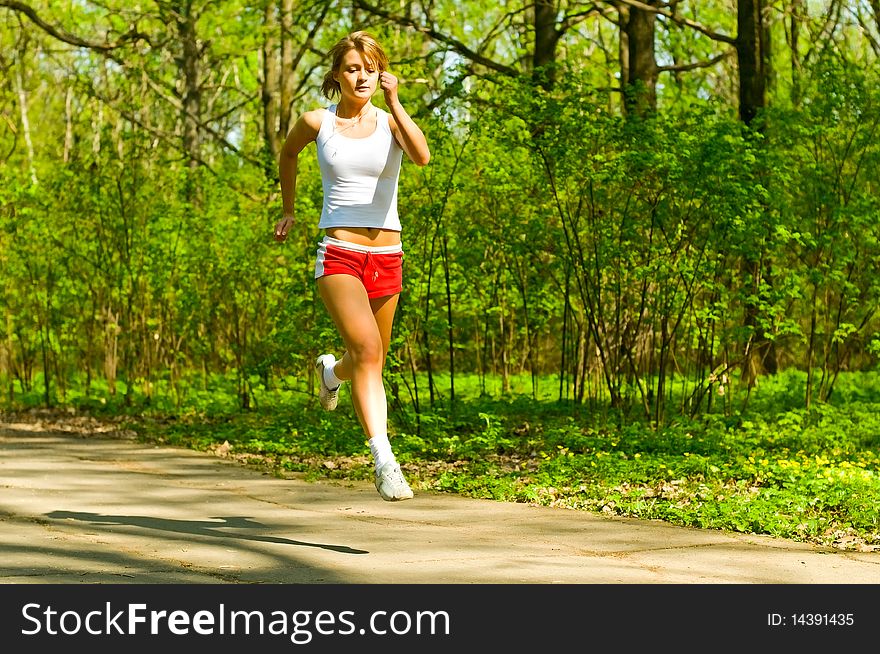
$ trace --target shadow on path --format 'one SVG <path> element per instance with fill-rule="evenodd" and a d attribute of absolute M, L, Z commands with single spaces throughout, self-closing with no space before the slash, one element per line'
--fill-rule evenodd
<path fill-rule="evenodd" d="M 226 528 L 245 529 L 254 529 L 267 528 L 262 524 L 245 517 L 216 517 L 219 522 L 211 521 L 181 520 L 154 518 L 146 516 L 104 515 L 86 512 L 54 511 L 45 515 L 53 519 L 71 519 L 87 522 L 93 525 L 126 525 L 167 532 L 204 536 L 215 538 L 231 539 L 319 548 L 346 554 L 368 554 L 368 551 L 337 545 L 304 542 L 280 537 L 237 533 L 217 530 Z"/>

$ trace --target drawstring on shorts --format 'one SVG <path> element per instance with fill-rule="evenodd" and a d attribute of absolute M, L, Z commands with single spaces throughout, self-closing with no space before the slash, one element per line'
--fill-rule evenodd
<path fill-rule="evenodd" d="M 372 270 L 371 278 L 374 283 L 378 278 L 379 274 L 379 270 L 375 262 L 372 252 L 366 252 L 365 265 L 363 273 L 366 274 L 371 268 Z"/>

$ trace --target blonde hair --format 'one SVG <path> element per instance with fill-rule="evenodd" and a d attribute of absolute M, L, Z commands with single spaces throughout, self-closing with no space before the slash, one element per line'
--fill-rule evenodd
<path fill-rule="evenodd" d="M 324 76 L 321 88 L 322 95 L 331 100 L 342 92 L 340 85 L 333 76 L 341 66 L 343 57 L 351 50 L 356 50 L 363 56 L 366 61 L 374 66 L 381 72 L 387 71 L 389 60 L 382 47 L 372 35 L 363 31 L 355 31 L 342 38 L 328 51 L 332 61 L 330 69 Z"/>

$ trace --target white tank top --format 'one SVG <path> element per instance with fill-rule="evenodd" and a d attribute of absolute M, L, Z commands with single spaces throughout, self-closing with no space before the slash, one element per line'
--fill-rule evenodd
<path fill-rule="evenodd" d="M 336 105 L 332 105 L 326 111 L 316 139 L 317 157 L 322 176 L 323 205 L 318 227 L 322 229 L 334 227 L 358 227 L 381 228 L 397 231 L 401 230 L 397 206 L 397 188 L 402 156 L 402 150 L 391 133 L 387 112 L 374 107 L 377 119 L 375 132 L 364 138 L 350 138 L 334 130 Z"/>

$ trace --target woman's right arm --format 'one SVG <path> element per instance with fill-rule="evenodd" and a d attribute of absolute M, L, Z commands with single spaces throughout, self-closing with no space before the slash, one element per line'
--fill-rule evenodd
<path fill-rule="evenodd" d="M 300 153 L 310 142 L 315 140 L 321 123 L 321 110 L 307 112 L 300 116 L 288 134 L 279 155 L 279 174 L 282 202 L 282 219 L 276 224 L 274 237 L 276 241 L 284 241 L 294 221 L 298 157 Z"/>

